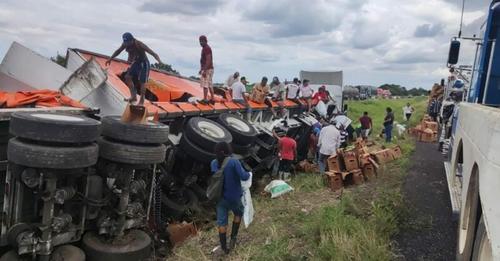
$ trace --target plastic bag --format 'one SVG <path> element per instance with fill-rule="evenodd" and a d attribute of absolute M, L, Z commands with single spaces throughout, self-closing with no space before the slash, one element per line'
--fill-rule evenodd
<path fill-rule="evenodd" d="M 320 116 L 325 117 L 327 114 L 327 107 L 323 101 L 319 101 L 316 106 L 315 109 L 318 113 Z"/>
<path fill-rule="evenodd" d="M 264 189 L 265 191 L 271 193 L 271 198 L 275 198 L 282 195 L 287 193 L 294 190 L 293 189 L 293 188 L 284 181 L 282 180 L 272 180 Z"/>
<path fill-rule="evenodd" d="M 254 214 L 254 210 L 250 191 L 250 188 L 252 184 L 252 174 L 250 171 L 250 177 L 249 179 L 245 181 L 241 181 L 242 191 L 243 189 L 243 194 L 241 199 L 244 207 L 243 220 L 246 229 L 252 223 Z"/>

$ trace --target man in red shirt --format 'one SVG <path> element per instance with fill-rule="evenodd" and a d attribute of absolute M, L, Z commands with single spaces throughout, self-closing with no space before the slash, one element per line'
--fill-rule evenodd
<path fill-rule="evenodd" d="M 361 125 L 361 135 L 363 139 L 366 139 L 368 136 L 372 127 L 372 119 L 368 116 L 368 112 L 364 111 L 363 116 L 359 118 L 359 121 Z"/>
<path fill-rule="evenodd" d="M 291 166 L 295 159 L 297 154 L 297 145 L 294 139 L 290 137 L 290 133 L 286 132 L 285 136 L 280 138 L 273 129 L 273 134 L 278 140 L 279 155 L 280 159 L 279 176 L 280 179 L 285 179 L 285 180 L 289 179 L 290 174 Z"/>
<path fill-rule="evenodd" d="M 317 105 L 319 101 L 323 101 L 326 104 L 328 101 L 329 97 L 327 90 L 326 92 L 326 88 L 323 84 L 318 90 L 318 92 L 317 92 L 313 95 L 312 100 L 313 105 Z"/>
<path fill-rule="evenodd" d="M 208 43 L 207 36 L 203 35 L 199 37 L 199 41 L 202 48 L 200 63 L 201 67 L 199 73 L 201 76 L 200 85 L 203 89 L 204 94 L 204 98 L 203 102 L 206 103 L 208 102 L 208 91 L 210 91 L 211 99 L 209 100 L 213 103 L 214 96 L 214 92 L 212 83 L 212 79 L 214 71 L 212 51 Z"/>

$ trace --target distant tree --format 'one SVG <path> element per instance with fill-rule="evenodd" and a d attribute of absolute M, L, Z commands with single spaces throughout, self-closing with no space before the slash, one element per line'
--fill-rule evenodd
<path fill-rule="evenodd" d="M 174 69 L 173 69 L 171 65 L 167 64 L 154 63 L 151 67 L 157 69 L 172 73 L 178 75 L 180 75 L 180 73 Z"/>
<path fill-rule="evenodd" d="M 190 76 L 189 78 L 193 80 L 195 80 L 199 81 L 200 79 L 200 77 L 194 76 Z"/>
<path fill-rule="evenodd" d="M 65 67 L 67 61 L 67 57 L 65 56 L 63 56 L 58 53 L 57 54 L 55 57 L 52 57 L 49 59 L 55 63 L 59 64 L 61 66 Z"/>

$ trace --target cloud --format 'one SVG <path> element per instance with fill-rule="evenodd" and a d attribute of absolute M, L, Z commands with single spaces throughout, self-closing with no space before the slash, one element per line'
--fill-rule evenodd
<path fill-rule="evenodd" d="M 267 1 L 257 0 L 247 2 L 244 14 L 245 18 L 255 21 L 260 21 L 270 26 L 270 31 L 273 37 L 289 37 L 319 34 L 323 32 L 330 32 L 337 28 L 342 22 L 344 14 L 350 10 L 354 10 L 361 7 L 366 1 L 362 0 L 349 1 L 347 0 L 334 1 L 330 0 L 318 0 L 314 1 L 304 0 L 296 0 L 291 3 L 290 1 L 282 0 Z"/>
<path fill-rule="evenodd" d="M 219 7 L 224 2 L 221 0 L 184 0 L 180 1 L 166 0 L 149 0 L 141 5 L 139 8 L 140 11 L 143 11 L 161 14 L 180 14 L 197 16 L 215 13 Z"/>
<path fill-rule="evenodd" d="M 415 31 L 414 34 L 415 37 L 423 38 L 426 37 L 433 37 L 443 32 L 443 26 L 440 24 L 433 24 L 435 25 L 429 24 L 424 24 L 417 26 Z"/>

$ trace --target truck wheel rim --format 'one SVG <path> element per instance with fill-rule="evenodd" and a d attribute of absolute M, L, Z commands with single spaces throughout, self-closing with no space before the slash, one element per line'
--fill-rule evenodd
<path fill-rule="evenodd" d="M 225 137 L 225 133 L 224 130 L 217 126 L 209 122 L 203 121 L 202 121 L 198 123 L 198 127 L 202 132 L 211 137 L 220 139 Z"/>
<path fill-rule="evenodd" d="M 35 114 L 31 114 L 31 116 L 38 118 L 49 120 L 65 121 L 70 122 L 80 122 L 84 121 L 84 120 L 78 117 L 74 117 L 69 115 L 53 114 L 37 113 L 33 113 Z"/>
<path fill-rule="evenodd" d="M 227 124 L 238 130 L 245 132 L 250 132 L 250 126 L 241 120 L 237 118 L 232 117 L 228 117 L 226 120 Z"/>

